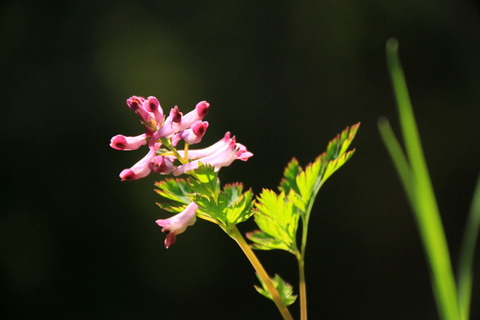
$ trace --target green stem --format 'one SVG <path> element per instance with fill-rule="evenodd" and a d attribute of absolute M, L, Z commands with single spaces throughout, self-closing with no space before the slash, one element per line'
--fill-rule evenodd
<path fill-rule="evenodd" d="M 303 254 L 296 254 L 297 258 L 299 271 L 299 284 L 300 302 L 300 306 L 301 320 L 307 320 L 308 315 L 307 314 L 307 296 L 306 285 L 304 263 Z"/>
<path fill-rule="evenodd" d="M 300 306 L 301 320 L 308 320 L 307 299 L 307 295 L 305 273 L 305 260 L 306 250 L 308 231 L 308 225 L 311 212 L 313 207 L 314 201 L 321 187 L 322 183 L 318 183 L 318 185 L 316 186 L 312 197 L 308 204 L 305 214 L 302 220 L 302 230 L 301 247 L 300 252 L 297 252 L 296 257 L 298 262 L 299 274 L 299 284 L 300 302 Z"/>
<path fill-rule="evenodd" d="M 285 304 L 283 302 L 278 292 L 274 286 L 270 278 L 255 254 L 243 237 L 235 225 L 229 225 L 226 230 L 230 237 L 235 240 L 247 257 L 272 296 L 273 300 L 282 316 L 286 320 L 294 320 Z"/>
<path fill-rule="evenodd" d="M 176 149 L 177 148 L 174 148 L 166 138 L 161 138 L 160 140 L 164 146 L 168 148 L 173 154 L 182 164 L 186 164 L 188 161 L 188 159 L 181 156 Z"/>

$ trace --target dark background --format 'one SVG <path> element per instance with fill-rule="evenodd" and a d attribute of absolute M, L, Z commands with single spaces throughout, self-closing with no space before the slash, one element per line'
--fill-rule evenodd
<path fill-rule="evenodd" d="M 124 104 L 129 95 L 157 96 L 167 111 L 176 104 L 187 112 L 200 100 L 210 101 L 210 126 L 202 146 L 215 142 L 229 129 L 256 155 L 246 163 L 238 161 L 221 172 L 222 182 L 242 181 L 256 192 L 277 186 L 284 166 L 295 155 L 304 165 L 323 151 L 328 141 L 345 127 L 361 120 L 362 125 L 354 144 L 358 152 L 322 189 L 312 215 L 306 264 L 310 319 L 436 319 L 437 315 L 430 286 L 428 271 L 413 219 L 392 164 L 379 137 L 376 121 L 386 115 L 398 129 L 396 112 L 385 63 L 384 48 L 387 38 L 397 37 L 431 174 L 454 260 L 456 256 L 480 163 L 480 85 L 480 22 L 478 2 L 462 0 L 276 1 L 43 1 L 14 0 L 1 2 L 0 56 L 2 103 L 1 130 L 2 208 L 0 216 L 0 318 L 6 319 L 279 319 L 275 306 L 254 291 L 255 273 L 237 246 L 217 227 L 201 219 L 178 238 L 178 243 L 166 251 L 163 246 L 164 236 L 153 221 L 166 215 L 155 206 L 154 175 L 139 181 L 121 183 L 117 174 L 144 156 L 146 151 L 118 152 L 108 147 L 110 137 L 119 133 L 135 135 L 143 132 L 137 118 Z M 258 252 L 268 271 L 296 284 L 295 258 L 283 252 Z M 477 278 L 473 299 L 472 320 L 480 317 L 480 287 Z M 241 231 L 251 231 L 255 225 L 244 223 Z M 290 309 L 298 315 L 298 302 Z"/>

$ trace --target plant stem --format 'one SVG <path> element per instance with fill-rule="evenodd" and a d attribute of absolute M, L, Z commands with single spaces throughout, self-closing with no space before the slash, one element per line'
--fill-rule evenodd
<path fill-rule="evenodd" d="M 307 315 L 307 297 L 306 284 L 304 267 L 304 263 L 303 254 L 297 254 L 297 258 L 299 271 L 299 284 L 300 302 L 300 306 L 301 320 L 307 320 L 308 316 Z"/>
<path fill-rule="evenodd" d="M 230 237 L 235 240 L 247 257 L 272 296 L 273 300 L 282 316 L 286 320 L 293 320 L 293 318 L 285 304 L 283 302 L 278 292 L 274 286 L 270 278 L 262 265 L 253 251 L 243 237 L 235 225 L 229 225 L 226 230 Z"/>

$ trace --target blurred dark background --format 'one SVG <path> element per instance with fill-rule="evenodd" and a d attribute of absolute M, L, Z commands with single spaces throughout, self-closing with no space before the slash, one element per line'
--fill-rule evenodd
<path fill-rule="evenodd" d="M 210 101 L 209 128 L 202 146 L 218 140 L 228 129 L 256 155 L 246 163 L 238 161 L 221 172 L 222 182 L 242 181 L 256 192 L 277 186 L 284 166 L 295 155 L 304 165 L 323 151 L 328 141 L 349 124 L 363 122 L 354 144 L 358 151 L 349 163 L 331 178 L 320 193 L 311 219 L 307 263 L 310 319 L 437 319 L 424 256 L 415 225 L 392 164 L 380 139 L 376 125 L 378 118 L 386 115 L 398 129 L 395 107 L 385 63 L 384 46 L 388 37 L 397 37 L 427 158 L 454 260 L 456 256 L 480 163 L 480 28 L 479 3 L 465 0 L 417 1 L 348 0 L 302 1 L 53 1 L 3 0 L 0 9 L 0 56 L 2 103 L 1 127 L 3 180 L 0 221 L 0 319 L 280 319 L 274 305 L 254 292 L 255 273 L 237 246 L 217 227 L 202 220 L 179 237 L 177 244 L 166 251 L 163 246 L 164 236 L 153 221 L 167 215 L 155 206 L 154 175 L 139 181 L 121 183 L 117 174 L 145 155 L 144 151 L 121 152 L 108 148 L 110 137 L 119 133 L 134 135 L 143 133 L 135 115 L 124 104 L 130 95 L 157 96 L 167 111 L 176 104 L 187 112 L 200 100 Z M 268 271 L 296 284 L 295 258 L 283 252 L 258 252 Z M 471 319 L 480 318 L 480 291 L 478 271 Z M 253 223 L 244 223 L 241 231 L 254 230 Z M 290 309 L 298 315 L 298 303 Z"/>

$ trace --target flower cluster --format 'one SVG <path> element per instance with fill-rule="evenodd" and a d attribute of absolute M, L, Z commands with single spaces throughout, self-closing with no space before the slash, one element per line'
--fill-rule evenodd
<path fill-rule="evenodd" d="M 131 167 L 123 170 L 120 174 L 121 181 L 141 179 L 153 172 L 164 175 L 171 174 L 177 176 L 197 169 L 201 163 L 211 165 L 216 172 L 221 168 L 229 165 L 236 159 L 245 161 L 253 155 L 241 144 L 237 143 L 235 138 L 228 131 L 223 138 L 209 147 L 203 149 L 189 150 L 187 146 L 201 142 L 209 124 L 203 120 L 207 113 L 210 106 L 208 102 L 204 101 L 199 102 L 192 111 L 184 114 L 176 106 L 170 110 L 169 115 L 165 117 L 163 110 L 157 98 L 151 96 L 147 98 L 137 96 L 133 96 L 126 100 L 128 107 L 138 115 L 145 129 L 144 133 L 134 136 L 117 135 L 111 138 L 110 146 L 117 150 L 129 151 L 139 149 L 142 145 L 147 145 L 149 150 L 145 156 Z M 176 234 L 182 233 L 186 228 L 194 223 L 198 206 L 193 202 L 186 207 L 184 211 L 166 220 L 157 220 L 157 224 L 161 226 L 163 232 L 168 233 L 164 244 L 167 248 L 175 242 Z M 185 145 L 183 150 L 177 150 L 176 147 L 181 140 Z"/>

